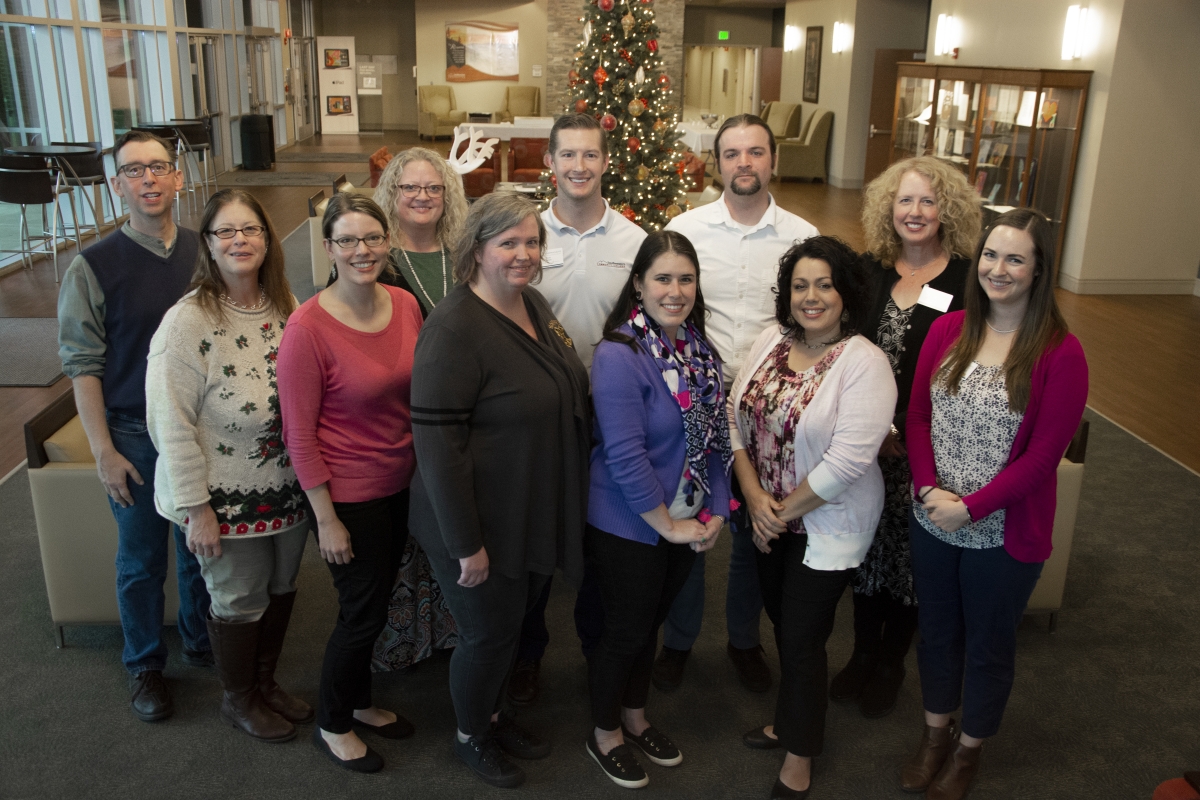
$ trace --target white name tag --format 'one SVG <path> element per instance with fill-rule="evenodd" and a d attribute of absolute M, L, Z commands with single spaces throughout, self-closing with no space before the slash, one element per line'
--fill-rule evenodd
<path fill-rule="evenodd" d="M 917 302 L 921 305 L 931 308 L 940 312 L 946 312 L 953 300 L 953 295 L 939 290 L 933 289 L 930 285 L 925 285 L 922 290 Z"/>
<path fill-rule="evenodd" d="M 563 248 L 554 248 L 545 250 L 542 264 L 543 268 L 555 268 L 562 267 L 564 263 Z"/>

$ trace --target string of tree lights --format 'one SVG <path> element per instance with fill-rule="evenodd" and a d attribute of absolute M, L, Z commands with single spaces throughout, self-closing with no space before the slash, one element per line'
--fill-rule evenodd
<path fill-rule="evenodd" d="M 658 52 L 658 30 L 651 0 L 593 0 L 584 6 L 583 33 L 569 77 L 569 98 L 564 111 L 593 114 L 607 133 L 610 167 L 603 179 L 603 193 L 613 208 L 648 231 L 657 230 L 686 208 L 684 172 L 684 147 L 678 140 L 679 107 L 672 102 L 672 80 L 664 71 Z M 553 177 L 543 177 L 543 189 L 549 194 L 553 192 Z"/>

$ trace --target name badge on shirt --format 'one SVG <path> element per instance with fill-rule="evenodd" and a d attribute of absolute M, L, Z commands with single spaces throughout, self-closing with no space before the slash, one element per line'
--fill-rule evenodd
<path fill-rule="evenodd" d="M 551 249 L 546 249 L 544 253 L 542 265 L 543 269 L 560 268 L 564 265 L 564 257 L 562 248 L 553 248 Z"/>
<path fill-rule="evenodd" d="M 953 295 L 933 288 L 929 285 L 925 285 L 922 290 L 917 302 L 921 305 L 928 307 L 940 312 L 946 312 L 953 300 Z"/>

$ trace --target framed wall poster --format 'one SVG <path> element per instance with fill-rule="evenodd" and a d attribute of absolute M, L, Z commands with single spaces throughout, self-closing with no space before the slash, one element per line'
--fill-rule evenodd
<path fill-rule="evenodd" d="M 484 21 L 446 22 L 446 82 L 453 83 L 494 80 L 518 81 L 520 76 L 518 41 L 518 26 L 514 24 L 503 24 Z"/>
<path fill-rule="evenodd" d="M 804 61 L 803 94 L 803 102 L 818 103 L 823 36 L 823 26 L 811 26 L 806 28 L 806 41 Z"/>
<path fill-rule="evenodd" d="M 327 96 L 327 108 L 326 115 L 331 116 L 349 115 L 353 113 L 351 96 Z"/>
<path fill-rule="evenodd" d="M 324 49 L 324 65 L 325 69 L 348 69 L 350 66 L 350 54 L 348 49 L 336 48 L 338 49 Z"/>

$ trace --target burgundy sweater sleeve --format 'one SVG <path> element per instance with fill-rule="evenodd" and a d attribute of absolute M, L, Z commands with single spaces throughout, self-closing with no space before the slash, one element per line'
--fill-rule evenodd
<path fill-rule="evenodd" d="M 982 489 L 962 498 L 973 519 L 980 519 L 1029 495 L 1053 474 L 1077 429 L 1085 408 L 1088 392 L 1088 368 L 1082 347 L 1075 336 L 1068 334 L 1062 343 L 1046 353 L 1035 371 L 1030 406 L 1037 399 L 1037 409 L 1027 445 L 1022 452 Z"/>
<path fill-rule="evenodd" d="M 936 466 L 931 437 L 932 404 L 930 390 L 933 375 L 948 349 L 957 338 L 962 328 L 963 312 L 954 312 L 940 317 L 933 323 L 922 347 L 913 380 L 906 421 L 905 445 L 909 457 L 914 497 L 921 487 L 937 485 Z"/>
<path fill-rule="evenodd" d="M 326 378 L 321 349 L 312 331 L 293 318 L 286 327 L 279 348 L 277 374 L 279 396 L 283 425 L 283 438 L 301 486 L 306 491 L 329 481 L 332 475 L 321 454 L 317 436 L 318 420 L 323 400 Z"/>

